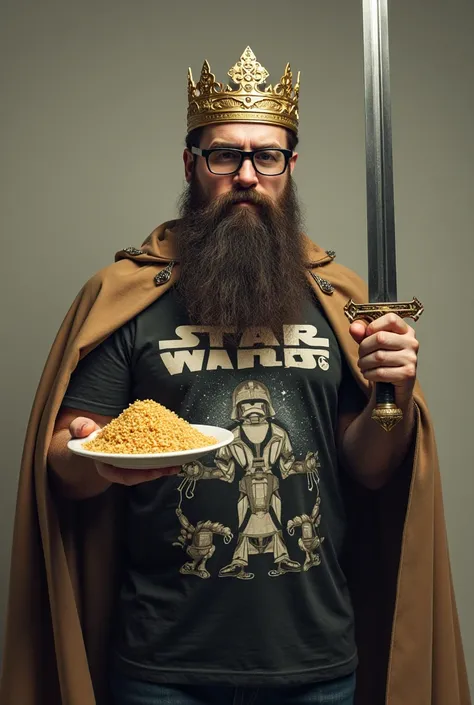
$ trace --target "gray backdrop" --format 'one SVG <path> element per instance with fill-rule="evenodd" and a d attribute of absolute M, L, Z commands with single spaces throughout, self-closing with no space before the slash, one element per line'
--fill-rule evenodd
<path fill-rule="evenodd" d="M 205 57 L 221 81 L 248 43 L 276 83 L 287 61 L 302 72 L 300 157 L 295 174 L 311 238 L 336 251 L 339 260 L 366 276 L 365 164 L 361 9 L 359 0 L 260 0 L 257 4 L 226 1 L 92 0 L 1 0 L 1 235 L 2 341 L 0 370 L 4 420 L 1 425 L 2 481 L 0 524 L 0 615 L 4 615 L 14 509 L 20 454 L 31 402 L 49 346 L 73 297 L 91 274 L 111 261 L 116 250 L 128 245 L 138 245 L 155 226 L 176 214 L 176 199 L 183 185 L 181 154 L 185 129 L 187 67 L 191 65 L 196 80 Z M 427 310 L 416 327 L 421 344 L 420 375 L 436 424 L 454 577 L 470 676 L 474 681 L 474 634 L 472 528 L 474 473 L 470 439 L 474 390 L 472 371 L 472 307 L 474 141 L 472 126 L 474 107 L 474 6 L 471 0 L 398 0 L 390 5 L 395 191 L 400 298 L 418 296 Z"/>

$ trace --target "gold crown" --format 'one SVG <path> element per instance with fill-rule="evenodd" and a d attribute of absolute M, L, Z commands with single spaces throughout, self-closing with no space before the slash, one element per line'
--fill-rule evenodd
<path fill-rule="evenodd" d="M 231 122 L 253 122 L 270 124 L 288 128 L 296 133 L 298 129 L 298 104 L 300 81 L 299 72 L 296 83 L 293 87 L 290 64 L 286 65 L 285 71 L 279 83 L 273 87 L 270 85 L 262 90 L 258 88 L 265 83 L 269 73 L 257 60 L 251 48 L 247 47 L 235 65 L 227 73 L 237 87 L 234 91 L 230 86 L 216 81 L 215 75 L 211 72 L 208 60 L 204 62 L 199 81 L 195 84 L 193 80 L 191 68 L 188 72 L 188 99 L 187 128 L 188 132 L 199 127 L 211 124 Z"/>

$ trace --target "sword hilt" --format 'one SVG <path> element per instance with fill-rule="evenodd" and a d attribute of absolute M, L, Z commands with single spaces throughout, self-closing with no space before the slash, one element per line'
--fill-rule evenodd
<path fill-rule="evenodd" d="M 344 309 L 345 314 L 351 323 L 358 319 L 364 319 L 370 322 L 390 312 L 395 313 L 402 318 L 411 318 L 416 322 L 424 310 L 422 303 L 414 297 L 411 302 L 389 302 L 362 304 L 358 304 L 351 300 L 346 305 Z M 376 383 L 376 405 L 372 412 L 371 418 L 380 425 L 387 432 L 392 430 L 403 418 L 403 411 L 395 404 L 395 389 L 391 383 Z"/>

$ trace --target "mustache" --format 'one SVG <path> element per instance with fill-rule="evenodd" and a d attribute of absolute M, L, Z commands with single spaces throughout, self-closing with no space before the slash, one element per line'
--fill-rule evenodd
<path fill-rule="evenodd" d="M 229 206 L 240 203 L 250 203 L 259 206 L 268 206 L 272 204 L 269 198 L 252 189 L 248 189 L 246 190 L 238 190 L 232 191 L 218 198 L 220 202 L 222 198 L 221 207 Z"/>
<path fill-rule="evenodd" d="M 203 217 L 212 221 L 216 222 L 231 214 L 233 206 L 242 203 L 248 203 L 256 206 L 263 212 L 271 209 L 276 210 L 280 210 L 277 204 L 270 198 L 259 193 L 254 189 L 240 189 L 227 192 L 219 196 L 207 203 L 201 202 L 198 206 L 195 212 L 198 218 Z"/>

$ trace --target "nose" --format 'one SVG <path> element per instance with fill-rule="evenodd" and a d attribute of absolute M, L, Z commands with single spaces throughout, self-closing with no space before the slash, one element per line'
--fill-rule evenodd
<path fill-rule="evenodd" d="M 258 176 L 255 170 L 250 158 L 245 158 L 239 171 L 235 175 L 234 179 L 234 183 L 239 185 L 244 188 L 250 188 L 256 186 L 258 183 Z"/>

